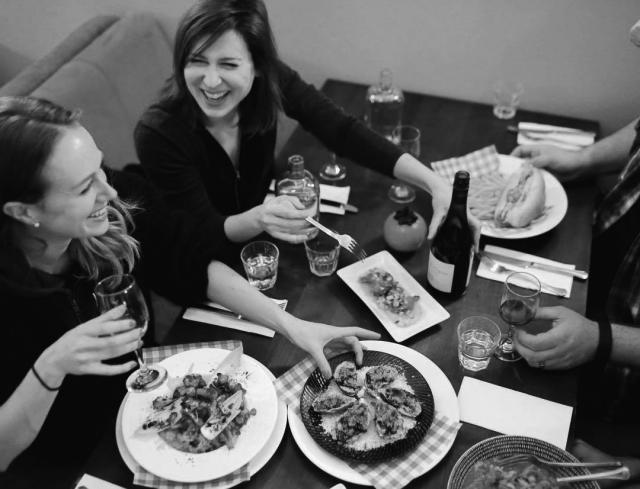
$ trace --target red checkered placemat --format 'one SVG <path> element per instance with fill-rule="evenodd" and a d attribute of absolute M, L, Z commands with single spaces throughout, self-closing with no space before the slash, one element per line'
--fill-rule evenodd
<path fill-rule="evenodd" d="M 419 445 L 409 453 L 381 463 L 369 464 L 352 462 L 348 464 L 377 489 L 396 489 L 404 487 L 414 479 L 422 474 L 424 466 L 429 464 L 438 459 L 448 450 L 462 423 L 453 421 L 436 411 L 431 427 Z M 306 358 L 286 372 L 275 381 L 276 392 L 281 400 L 294 408 L 295 415 L 300 416 L 299 407 L 300 394 L 306 381 L 316 367 L 314 363 L 310 358 Z"/>
<path fill-rule="evenodd" d="M 244 481 L 249 480 L 251 475 L 249 471 L 248 463 L 239 469 L 223 477 L 209 481 L 198 483 L 183 483 L 165 480 L 150 473 L 140 466 L 136 465 L 133 482 L 137 485 L 159 489 L 208 489 L 224 487 L 230 487 Z M 227 340 L 223 341 L 205 342 L 176 345 L 171 345 L 147 348 L 143 349 L 143 359 L 150 364 L 159 362 L 168 357 L 184 351 L 202 348 L 217 348 L 229 350 L 234 350 L 242 345 L 241 341 L 233 340 Z"/>
<path fill-rule="evenodd" d="M 463 156 L 446 159 L 431 163 L 432 169 L 441 176 L 452 182 L 456 172 L 460 170 L 464 170 L 469 172 L 471 177 L 475 178 L 496 172 L 499 167 L 499 162 L 498 153 L 494 145 L 491 145 Z"/>

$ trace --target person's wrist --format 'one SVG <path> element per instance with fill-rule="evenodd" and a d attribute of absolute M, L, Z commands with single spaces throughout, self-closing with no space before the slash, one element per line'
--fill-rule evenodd
<path fill-rule="evenodd" d="M 592 359 L 592 364 L 600 370 L 604 370 L 605 367 L 610 358 L 612 349 L 612 328 L 611 324 L 606 316 L 602 316 L 597 322 L 597 331 L 598 329 L 597 344 Z"/>
<path fill-rule="evenodd" d="M 66 375 L 66 373 L 51 348 L 47 348 L 36 360 L 33 365 L 33 367 L 37 373 L 39 378 L 38 380 L 45 383 L 48 387 L 59 387 L 62 383 Z"/>

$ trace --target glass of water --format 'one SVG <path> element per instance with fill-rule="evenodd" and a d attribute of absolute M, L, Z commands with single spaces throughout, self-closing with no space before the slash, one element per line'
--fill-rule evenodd
<path fill-rule="evenodd" d="M 498 80 L 493 86 L 494 102 L 493 112 L 496 117 L 500 119 L 510 119 L 514 117 L 517 111 L 522 96 L 524 91 L 523 85 L 519 82 Z"/>
<path fill-rule="evenodd" d="M 479 371 L 487 368 L 491 358 L 497 347 L 501 338 L 501 331 L 499 327 L 495 322 L 488 318 L 483 316 L 471 316 L 460 322 L 457 328 L 458 342 L 458 355 L 461 366 L 466 369 L 472 371 Z"/>
<path fill-rule="evenodd" d="M 311 272 L 315 275 L 322 277 L 332 275 L 337 268 L 340 247 L 338 241 L 321 233 L 317 237 L 310 240 L 305 241 L 304 244 Z"/>
<path fill-rule="evenodd" d="M 254 241 L 243 247 L 241 251 L 241 260 L 248 280 L 251 285 L 262 291 L 270 289 L 276 284 L 279 255 L 279 251 L 276 245 L 268 241 Z"/>

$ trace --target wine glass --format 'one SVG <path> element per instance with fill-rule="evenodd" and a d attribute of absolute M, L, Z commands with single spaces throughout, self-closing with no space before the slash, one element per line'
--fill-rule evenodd
<path fill-rule="evenodd" d="M 336 153 L 330 153 L 330 158 L 329 162 L 325 163 L 322 167 L 319 174 L 320 178 L 327 181 L 338 181 L 344 179 L 346 176 L 346 167 L 336 161 Z"/>
<path fill-rule="evenodd" d="M 414 126 L 406 125 L 399 125 L 393 132 L 393 142 L 403 149 L 406 152 L 418 159 L 420 155 L 420 130 Z M 411 203 L 415 198 L 415 190 L 410 186 L 399 181 L 395 181 L 389 188 L 388 195 L 391 200 L 397 203 Z"/>
<path fill-rule="evenodd" d="M 541 289 L 540 281 L 534 275 L 524 272 L 515 272 L 508 275 L 504 283 L 504 287 L 500 303 L 499 312 L 502 319 L 510 325 L 507 336 L 502 339 L 495 354 L 500 360 L 511 362 L 519 360 L 521 357 L 514 347 L 513 340 L 514 327 L 526 325 L 534 318 L 539 304 Z"/>
<path fill-rule="evenodd" d="M 126 304 L 126 310 L 123 317 L 134 320 L 136 327 L 146 331 L 149 319 L 149 312 L 144 297 L 133 276 L 129 274 L 107 276 L 97 284 L 94 291 L 94 296 L 101 314 L 122 304 Z M 147 392 L 157 387 L 166 379 L 167 371 L 160 365 L 149 366 L 144 363 L 142 352 L 142 347 L 135 349 L 136 356 L 140 368 L 130 374 L 126 382 L 127 390 L 131 392 Z"/>

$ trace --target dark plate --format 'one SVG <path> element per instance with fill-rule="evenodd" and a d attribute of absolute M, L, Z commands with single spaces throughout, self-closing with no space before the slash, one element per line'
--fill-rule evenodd
<path fill-rule="evenodd" d="M 464 481 L 476 462 L 520 454 L 537 455 L 539 458 L 555 462 L 580 462 L 572 454 L 549 443 L 538 439 L 528 437 L 504 435 L 494 437 L 481 441 L 467 450 L 458 460 L 453 468 L 449 478 L 447 489 L 464 489 L 471 481 Z M 579 467 L 559 467 L 551 469 L 544 468 L 559 477 L 590 474 L 587 469 Z M 599 485 L 595 481 L 571 482 L 571 489 L 599 489 Z"/>
<path fill-rule="evenodd" d="M 308 379 L 302 391 L 300 402 L 300 410 L 304 425 L 314 440 L 327 451 L 341 458 L 364 462 L 373 462 L 388 459 L 399 455 L 415 447 L 425 436 L 433 420 L 434 412 L 434 402 L 430 387 L 422 375 L 413 367 L 405 361 L 388 353 L 372 351 L 364 351 L 363 366 L 389 365 L 394 366 L 403 373 L 409 385 L 422 405 L 422 413 L 416 418 L 417 424 L 408 431 L 406 437 L 369 450 L 355 450 L 335 440 L 321 425 L 322 416 L 311 409 L 311 402 L 328 387 L 329 381 L 325 380 L 317 368 Z M 354 361 L 354 353 L 344 353 L 329 360 L 332 370 L 343 361 Z"/>

